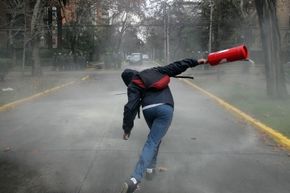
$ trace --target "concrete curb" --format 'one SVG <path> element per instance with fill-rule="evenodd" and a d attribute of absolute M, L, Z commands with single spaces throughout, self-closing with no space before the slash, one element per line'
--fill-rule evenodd
<path fill-rule="evenodd" d="M 39 93 L 33 95 L 16 101 L 0 106 L 0 112 L 2 112 L 10 110 L 15 108 L 20 105 L 25 103 L 28 102 L 32 101 L 40 97 L 45 96 L 60 89 L 76 83 L 78 81 L 72 81 L 65 84 L 51 88 Z M 90 76 L 86 76 L 80 79 L 83 80 L 81 81 L 88 79 L 89 77 Z"/>
<path fill-rule="evenodd" d="M 264 132 L 273 139 L 279 144 L 286 148 L 286 149 L 290 150 L 290 139 L 278 132 L 274 129 L 270 127 L 255 119 L 249 115 L 243 112 L 237 108 L 221 99 L 220 98 L 201 88 L 196 85 L 188 80 L 181 79 L 184 82 L 193 88 L 198 90 L 204 94 L 208 96 L 219 104 L 226 109 L 239 117 L 244 120 L 248 123 L 259 129 Z"/>

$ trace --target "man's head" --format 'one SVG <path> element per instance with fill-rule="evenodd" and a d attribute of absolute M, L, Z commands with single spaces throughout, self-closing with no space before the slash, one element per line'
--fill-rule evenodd
<path fill-rule="evenodd" d="M 132 80 L 133 76 L 135 76 L 138 72 L 138 71 L 130 69 L 126 69 L 122 72 L 121 76 L 123 80 L 127 87 L 129 85 Z"/>

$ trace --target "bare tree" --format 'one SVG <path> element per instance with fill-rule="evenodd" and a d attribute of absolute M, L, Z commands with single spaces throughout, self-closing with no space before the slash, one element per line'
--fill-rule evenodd
<path fill-rule="evenodd" d="M 259 19 L 260 28 L 261 32 L 262 42 L 264 52 L 265 64 L 266 75 L 267 89 L 267 93 L 269 97 L 276 98 L 283 98 L 288 95 L 287 91 L 283 66 L 281 59 L 281 41 L 276 11 L 276 0 L 255 0 L 256 7 Z"/>
<path fill-rule="evenodd" d="M 26 21 L 27 14 L 32 12 L 32 14 L 27 17 L 31 17 L 30 30 L 30 39 L 23 38 L 23 45 L 24 49 L 23 54 L 25 57 L 25 48 L 28 42 L 31 42 L 32 50 L 32 57 L 33 65 L 32 63 L 33 68 L 32 73 L 34 75 L 41 75 L 41 70 L 39 58 L 39 43 L 38 38 L 42 25 L 42 18 L 43 0 L 36 0 L 33 10 L 26 11 L 26 6 L 28 9 L 31 2 L 26 0 L 7 0 L 1 2 L 1 6 L 4 6 L 10 16 L 8 22 L 5 24 L 9 34 L 8 38 L 9 46 L 12 50 L 12 60 L 14 65 L 16 62 L 16 54 L 15 50 L 16 38 L 15 38 L 19 33 L 24 31 L 23 35 L 26 37 L 26 22 L 24 22 L 23 19 Z"/>
<path fill-rule="evenodd" d="M 134 21 L 134 18 L 138 17 L 141 21 L 144 16 L 144 12 L 142 10 L 142 6 L 143 8 L 145 4 L 145 0 L 139 0 L 135 1 L 131 0 L 130 1 L 124 0 L 118 0 L 116 1 L 111 1 L 110 4 L 110 10 L 113 14 L 112 13 L 111 20 L 113 25 L 117 26 L 116 30 L 115 41 L 111 41 L 116 43 L 115 44 L 113 50 L 116 54 L 117 53 L 121 50 L 120 49 L 122 42 L 123 37 L 125 33 L 129 27 L 132 27 L 132 23 L 136 23 L 136 21 Z"/>
<path fill-rule="evenodd" d="M 35 4 L 34 5 L 33 12 L 31 20 L 31 24 L 30 28 L 31 36 L 32 56 L 32 75 L 37 76 L 41 75 L 42 73 L 40 61 L 39 52 L 39 43 L 40 45 L 39 38 L 40 32 L 41 32 L 43 12 L 43 0 L 36 0 Z"/>
<path fill-rule="evenodd" d="M 41 66 L 39 53 L 40 39 L 41 33 L 44 27 L 43 17 L 45 6 L 46 5 L 53 5 L 57 3 L 61 4 L 65 4 L 65 1 L 58 0 L 43 1 L 45 0 L 35 0 L 34 6 L 32 12 L 31 20 L 30 25 L 30 39 L 26 40 L 31 42 L 32 56 L 32 75 L 36 76 L 40 76 L 42 74 L 42 70 Z M 30 1 L 26 2 L 27 3 Z"/>
<path fill-rule="evenodd" d="M 19 20 L 22 18 L 18 16 L 24 15 L 23 14 L 24 1 L 22 0 L 9 0 L 11 1 L 6 0 L 0 2 L 0 6 L 4 8 L 9 14 L 9 21 L 6 21 L 3 25 L 2 27 L 6 28 L 8 33 L 8 38 L 9 48 L 11 49 L 12 53 L 12 65 L 16 65 L 16 41 L 17 41 L 15 37 L 21 32 L 23 28 L 22 29 L 21 23 L 19 26 Z"/>

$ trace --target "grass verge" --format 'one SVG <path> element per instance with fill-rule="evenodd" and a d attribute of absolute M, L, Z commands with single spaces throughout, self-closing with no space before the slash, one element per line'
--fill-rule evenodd
<path fill-rule="evenodd" d="M 214 82 L 210 80 L 206 81 L 202 80 L 200 81 L 195 81 L 194 83 L 226 101 L 240 109 L 254 118 L 264 123 L 270 127 L 278 131 L 289 138 L 290 138 L 290 121 L 289 117 L 290 113 L 290 97 L 286 99 L 282 100 L 273 100 L 266 96 L 266 91 L 264 87 L 260 85 L 259 86 L 252 84 L 245 84 L 240 82 L 236 82 L 225 80 L 219 80 L 219 82 Z M 211 86 L 214 84 L 219 86 Z"/>

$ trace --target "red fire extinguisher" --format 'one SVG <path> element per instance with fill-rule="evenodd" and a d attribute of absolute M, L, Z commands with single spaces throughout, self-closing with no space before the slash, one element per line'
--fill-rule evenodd
<path fill-rule="evenodd" d="M 208 63 L 213 66 L 216 65 L 227 62 L 231 62 L 239 60 L 247 60 L 249 57 L 248 51 L 246 46 L 245 45 L 242 45 L 235 47 L 220 51 L 211 53 L 208 56 Z"/>

